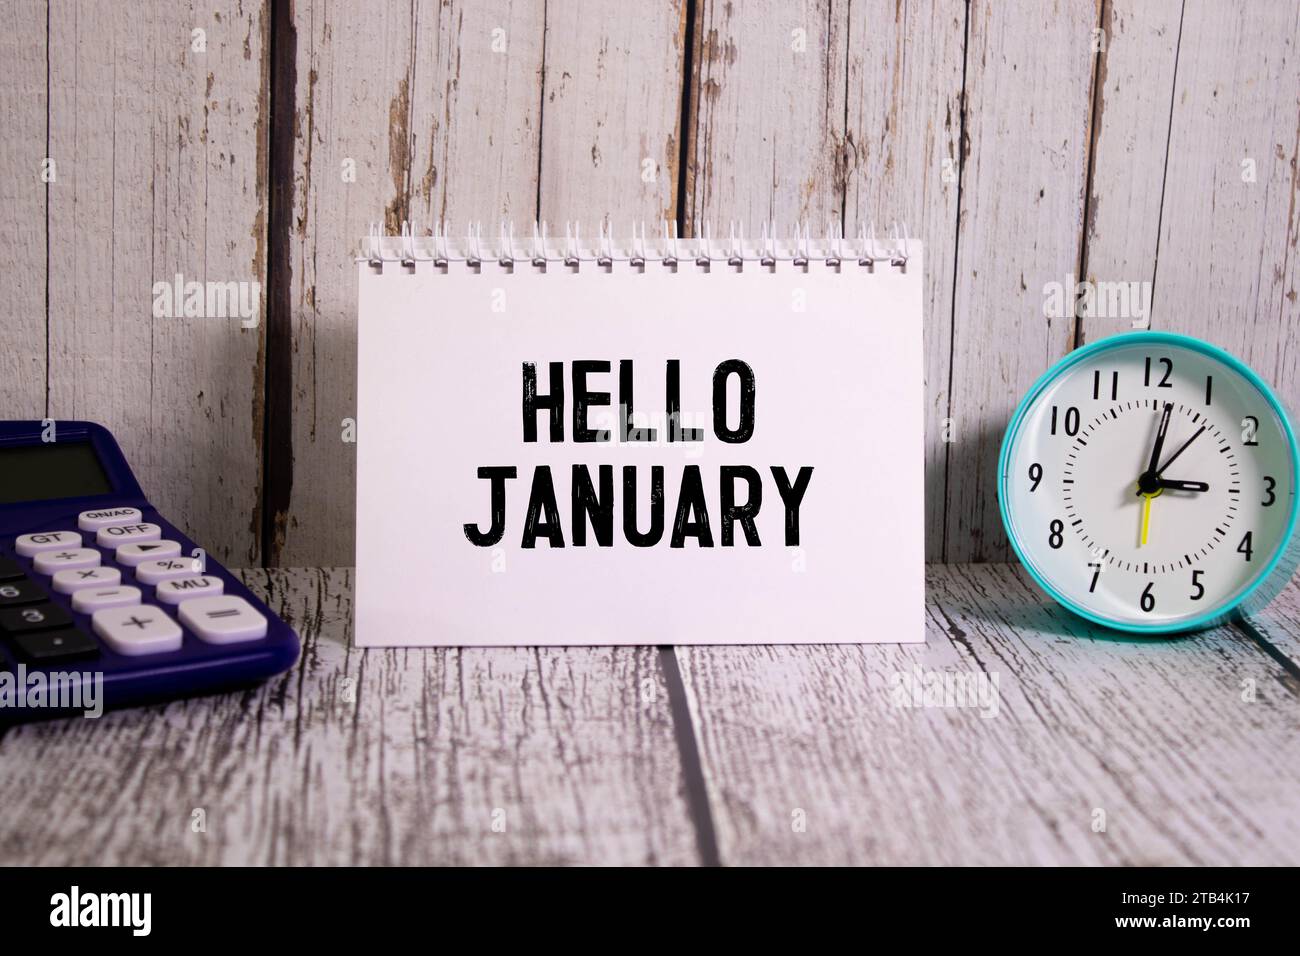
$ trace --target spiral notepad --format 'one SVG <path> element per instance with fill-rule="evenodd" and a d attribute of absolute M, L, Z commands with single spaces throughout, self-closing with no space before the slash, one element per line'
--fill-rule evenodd
<path fill-rule="evenodd" d="M 442 227 L 429 236 L 372 234 L 361 242 L 359 270 L 356 638 L 360 646 L 910 642 L 923 640 L 923 406 L 921 245 L 898 228 L 879 241 L 869 229 L 851 237 L 815 238 L 804 229 L 782 238 L 769 226 L 757 237 L 676 239 L 670 231 L 618 240 L 606 228 L 588 240 L 575 225 L 553 238 L 539 225 L 522 238 L 504 225 L 494 237 L 475 227 L 454 238 Z"/>

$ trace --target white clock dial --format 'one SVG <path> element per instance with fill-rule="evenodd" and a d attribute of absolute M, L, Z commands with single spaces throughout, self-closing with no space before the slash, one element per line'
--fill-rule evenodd
<path fill-rule="evenodd" d="M 1295 459 L 1290 432 L 1272 401 L 1236 364 L 1173 336 L 1134 334 L 1100 342 L 1080 362 L 1066 362 L 1031 398 L 1007 438 L 1000 487 L 1008 529 L 1024 562 L 1059 600 L 1105 622 L 1140 629 L 1173 629 L 1227 610 L 1253 589 L 1287 543 L 1295 509 Z"/>

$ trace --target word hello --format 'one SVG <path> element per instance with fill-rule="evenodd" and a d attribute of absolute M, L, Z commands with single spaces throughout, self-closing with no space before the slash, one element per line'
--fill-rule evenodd
<path fill-rule="evenodd" d="M 242 327 L 253 328 L 257 327 L 262 285 L 255 281 L 202 282 L 192 281 L 186 282 L 182 274 L 177 273 L 171 283 L 159 281 L 152 286 L 154 318 L 240 318 Z"/>
<path fill-rule="evenodd" d="M 52 927 L 129 927 L 136 937 L 148 936 L 151 931 L 151 893 L 81 893 L 78 886 L 74 885 L 68 894 L 60 893 L 52 895 L 50 922 Z"/>
<path fill-rule="evenodd" d="M 565 443 L 567 430 L 572 443 L 697 443 L 705 441 L 705 429 L 682 425 L 679 360 L 666 361 L 664 426 L 634 426 L 633 362 L 625 359 L 618 364 L 618 428 L 591 428 L 589 411 L 612 403 L 611 393 L 591 387 L 589 377 L 612 371 L 608 361 L 575 361 L 570 364 L 567 399 L 565 362 L 549 363 L 547 392 L 539 391 L 537 365 L 523 362 L 521 420 L 523 443 L 539 443 L 539 417 L 545 416 L 545 434 L 550 443 Z M 588 546 L 588 529 L 597 547 L 612 547 L 614 538 L 615 486 L 613 464 L 591 467 L 576 462 L 569 473 L 570 533 L 567 541 L 576 547 Z M 756 430 L 756 382 L 752 368 L 737 358 L 718 363 L 712 378 L 712 437 L 725 444 L 738 445 L 750 441 Z M 721 547 L 735 546 L 739 527 L 747 546 L 762 546 L 756 519 L 764 502 L 764 479 L 760 469 L 743 463 L 720 466 L 716 483 Z M 647 496 L 638 465 L 621 468 L 621 529 L 624 539 L 634 547 L 651 547 L 662 542 L 666 531 L 665 468 L 661 465 L 650 466 Z M 536 465 L 531 478 L 528 503 L 519 540 L 521 548 L 535 548 L 540 538 L 553 548 L 565 548 L 566 540 L 553 471 L 549 465 Z M 688 538 L 703 548 L 716 546 L 700 465 L 683 466 L 668 540 L 670 548 L 683 548 Z M 486 529 L 475 523 L 464 524 L 465 537 L 476 547 L 490 547 L 501 541 L 506 531 L 507 482 L 518 478 L 518 469 L 510 464 L 478 467 L 477 478 L 488 482 L 490 521 Z M 797 547 L 800 542 L 800 508 L 814 472 L 813 466 L 800 467 L 792 478 L 783 465 L 768 467 L 783 508 L 783 544 Z M 739 401 L 733 426 L 727 387 L 733 378 L 738 384 Z M 640 495 L 648 498 L 649 526 L 643 531 L 638 516 Z"/>

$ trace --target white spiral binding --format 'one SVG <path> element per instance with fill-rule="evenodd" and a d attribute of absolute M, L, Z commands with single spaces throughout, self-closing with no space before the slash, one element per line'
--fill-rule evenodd
<path fill-rule="evenodd" d="M 658 262 L 674 269 L 684 262 L 711 269 L 715 264 L 738 268 L 752 262 L 773 270 L 780 262 L 802 267 L 819 260 L 836 269 L 852 263 L 871 271 L 881 262 L 905 272 L 909 256 L 909 235 L 905 224 L 893 223 L 886 245 L 878 243 L 874 224 L 862 224 L 854 238 L 845 237 L 843 227 L 830 222 L 825 233 L 815 241 L 806 222 L 796 226 L 792 237 L 780 238 L 775 221 L 764 222 L 757 242 L 745 237 L 743 223 L 731 223 L 725 243 L 714 239 L 707 221 L 699 238 L 678 238 L 675 223 L 662 221 L 662 237 L 654 245 L 647 241 L 646 223 L 634 224 L 630 240 L 615 240 L 610 222 L 602 220 L 594 243 L 583 241 L 580 222 L 566 222 L 563 239 L 549 236 L 547 222 L 533 222 L 532 237 L 521 245 L 516 241 L 513 224 L 502 220 L 495 245 L 484 241 L 482 223 L 469 223 L 462 237 L 452 239 L 452 230 L 446 222 L 437 223 L 428 236 L 417 236 L 411 223 L 403 221 L 400 236 L 383 236 L 380 224 L 372 224 L 356 259 L 382 270 L 385 263 L 395 262 L 412 271 L 422 262 L 444 269 L 449 263 L 464 262 L 475 268 L 493 260 L 505 269 L 527 264 L 544 270 L 550 262 L 578 269 L 582 263 L 594 263 L 601 269 L 611 269 L 614 263 L 628 263 L 639 270 Z"/>

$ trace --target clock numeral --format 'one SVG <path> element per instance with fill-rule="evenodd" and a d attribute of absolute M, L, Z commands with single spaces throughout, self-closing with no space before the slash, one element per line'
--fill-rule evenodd
<path fill-rule="evenodd" d="M 1172 388 L 1172 384 L 1169 380 L 1173 370 L 1173 363 L 1171 359 L 1163 357 L 1157 360 L 1164 368 L 1164 373 L 1156 387 L 1165 388 Z M 1152 365 L 1152 358 L 1148 356 L 1145 360 L 1144 387 L 1151 387 Z"/>
<path fill-rule="evenodd" d="M 1140 600 L 1140 606 L 1143 612 L 1149 613 L 1153 611 L 1155 607 L 1155 599 L 1152 590 L 1155 582 L 1150 582 L 1142 593 Z"/>
<path fill-rule="evenodd" d="M 1241 420 L 1241 439 L 1244 445 L 1248 447 L 1257 447 L 1259 444 L 1257 438 L 1259 423 L 1258 417 L 1253 416 L 1247 416 Z"/>
<path fill-rule="evenodd" d="M 1031 493 L 1036 491 L 1042 479 L 1043 473 L 1043 466 L 1036 462 L 1031 464 L 1028 470 L 1028 475 L 1032 483 L 1030 490 Z"/>
<path fill-rule="evenodd" d="M 1203 570 L 1194 570 L 1192 573 L 1192 583 L 1194 590 L 1189 599 L 1193 601 L 1198 601 L 1202 599 L 1205 593 L 1205 588 L 1200 579 L 1204 572 Z"/>
<path fill-rule="evenodd" d="M 1098 401 L 1101 397 L 1101 390 L 1102 374 L 1101 370 L 1094 370 L 1094 377 L 1093 399 Z M 1117 399 L 1118 395 L 1118 385 L 1119 371 L 1112 371 L 1110 387 L 1110 398 L 1112 401 Z"/>
<path fill-rule="evenodd" d="M 1052 549 L 1060 549 L 1063 544 L 1063 531 L 1064 527 L 1062 519 L 1054 519 L 1049 526 L 1049 544 Z"/>
<path fill-rule="evenodd" d="M 1080 425 L 1080 413 L 1078 407 L 1070 406 L 1065 411 L 1064 415 L 1060 416 L 1063 420 L 1063 427 L 1066 435 L 1073 437 L 1078 433 Z M 1050 431 L 1050 435 L 1056 435 L 1058 430 L 1058 406 L 1052 406 Z"/>
<path fill-rule="evenodd" d="M 1101 573 L 1103 569 L 1103 565 L 1099 562 L 1089 562 L 1088 567 L 1093 569 L 1093 573 L 1089 588 L 1089 593 L 1094 593 Z"/>
<path fill-rule="evenodd" d="M 1210 406 L 1212 401 L 1212 385 L 1213 379 L 1212 375 L 1207 375 L 1206 381 L 1205 398 L 1205 402 L 1206 406 Z"/>
<path fill-rule="evenodd" d="M 1274 491 L 1276 484 L 1276 480 L 1271 476 L 1266 476 L 1263 477 L 1266 484 L 1265 492 L 1268 496 L 1266 500 L 1261 503 L 1262 507 L 1270 507 L 1276 502 L 1276 495 Z"/>
<path fill-rule="evenodd" d="M 1253 553 L 1253 532 L 1247 531 L 1236 550 L 1236 551 L 1244 555 L 1246 561 L 1251 562 Z"/>

